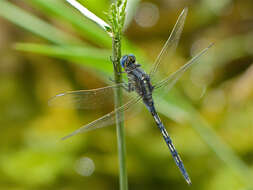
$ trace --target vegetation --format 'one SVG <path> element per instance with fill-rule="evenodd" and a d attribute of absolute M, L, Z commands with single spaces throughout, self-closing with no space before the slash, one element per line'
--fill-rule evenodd
<path fill-rule="evenodd" d="M 84 111 L 47 107 L 47 100 L 56 94 L 67 90 L 88 89 L 105 86 L 111 82 L 107 79 L 113 75 L 113 68 L 110 62 L 112 39 L 102 28 L 82 15 L 68 4 L 61 0 L 30 0 L 18 1 L 0 0 L 0 59 L 0 121 L 1 127 L 0 142 L 1 146 L 0 159 L 0 189 L 118 189 L 118 167 L 115 128 L 111 127 L 90 132 L 62 142 L 57 140 L 84 124 L 110 111 L 110 105 L 100 110 Z M 135 54 L 139 62 L 148 70 L 163 44 L 183 7 L 189 6 L 189 13 L 176 56 L 166 58 L 157 78 L 164 77 L 184 63 L 196 52 L 214 41 L 216 46 L 207 53 L 191 71 L 186 73 L 171 92 L 161 91 L 155 96 L 156 106 L 179 152 L 192 179 L 194 189 L 252 189 L 252 154 L 253 150 L 252 125 L 253 102 L 252 73 L 252 29 L 249 24 L 253 17 L 251 0 L 241 1 L 205 1 L 197 1 L 192 1 L 188 5 L 181 2 L 177 5 L 154 1 L 139 4 L 140 9 L 135 9 L 130 0 L 126 21 L 128 27 L 122 38 L 122 54 L 131 52 Z M 143 108 L 140 113 L 126 121 L 125 127 L 129 189 L 183 189 L 188 188 L 173 161 L 167 148 L 147 111 Z M 105 21 L 109 16 L 103 13 L 110 10 L 110 2 L 106 0 L 95 1 L 79 0 L 82 4 Z M 152 26 L 146 28 L 139 25 L 145 7 L 149 7 L 160 10 L 160 19 Z M 83 157 L 88 157 L 94 162 L 95 170 L 91 176 L 86 176 L 78 170 Z M 84 166 L 92 172 L 91 165 Z M 116 31 L 121 32 L 122 26 Z"/>

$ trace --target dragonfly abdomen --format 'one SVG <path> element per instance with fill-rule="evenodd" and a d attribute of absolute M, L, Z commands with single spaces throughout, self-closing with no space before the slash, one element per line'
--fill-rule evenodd
<path fill-rule="evenodd" d="M 149 109 L 151 112 L 151 113 L 153 116 L 157 125 L 160 130 L 165 141 L 168 147 L 169 148 L 174 160 L 179 168 L 184 177 L 188 184 L 191 184 L 191 181 L 187 172 L 180 157 L 175 148 L 170 137 L 167 132 L 163 124 L 156 111 L 155 110 L 154 106 L 153 106 Z"/>

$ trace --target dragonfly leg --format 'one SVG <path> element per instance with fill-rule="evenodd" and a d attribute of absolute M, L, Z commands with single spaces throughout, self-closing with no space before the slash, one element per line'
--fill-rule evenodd
<path fill-rule="evenodd" d="M 128 92 L 131 92 L 135 90 L 134 85 L 132 83 L 128 83 L 127 88 L 128 88 Z"/>
<path fill-rule="evenodd" d="M 122 86 L 124 90 L 128 91 L 126 92 L 130 92 L 134 91 L 134 87 L 132 83 L 129 83 L 123 82 L 123 86 Z"/>
<path fill-rule="evenodd" d="M 116 82 L 113 78 L 109 77 L 109 81 L 110 81 L 114 83 L 116 83 Z M 125 88 L 128 84 L 126 81 L 122 80 L 122 82 L 125 86 Z M 127 88 L 128 88 L 128 87 L 127 86 Z"/>
<path fill-rule="evenodd" d="M 114 70 L 115 72 L 116 70 L 118 74 L 118 70 L 116 65 L 117 61 L 118 60 L 116 60 L 111 56 L 110 55 L 110 59 L 113 64 Z"/>
<path fill-rule="evenodd" d="M 111 57 L 110 55 L 110 59 L 113 64 L 114 71 L 116 71 L 118 75 L 125 73 L 127 73 L 123 71 L 119 71 L 118 66 L 117 68 L 117 64 L 119 60 L 117 59 L 113 59 L 112 55 Z"/>
<path fill-rule="evenodd" d="M 134 91 L 134 89 L 131 83 L 127 83 L 123 82 L 123 86 L 122 86 L 125 91 L 130 92 Z"/>
<path fill-rule="evenodd" d="M 130 92 L 134 91 L 134 88 L 132 84 L 130 83 L 128 83 L 123 80 L 122 84 L 123 82 L 123 85 L 122 86 L 124 90 L 128 91 L 126 92 Z M 109 80 L 112 82 L 116 83 L 116 81 L 110 77 L 109 76 Z"/>

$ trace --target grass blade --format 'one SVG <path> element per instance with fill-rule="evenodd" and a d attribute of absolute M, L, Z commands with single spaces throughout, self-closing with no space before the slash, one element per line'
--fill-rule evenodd
<path fill-rule="evenodd" d="M 110 51 L 98 49 L 98 48 L 89 48 L 78 46 L 61 46 L 49 45 L 30 43 L 18 43 L 15 47 L 17 50 L 22 51 L 35 53 L 51 57 L 58 58 L 63 60 L 72 61 L 81 65 L 84 66 L 94 69 L 101 72 L 106 73 L 109 75 L 112 71 L 112 67 L 110 63 L 109 57 L 110 55 Z"/>
<path fill-rule="evenodd" d="M 81 43 L 79 39 L 73 37 L 67 34 L 47 23 L 33 15 L 30 14 L 18 7 L 4 0 L 0 1 L 0 15 L 8 20 L 13 23 L 35 34 L 53 43 L 58 44 L 74 44 Z"/>
<path fill-rule="evenodd" d="M 84 37 L 89 41 L 100 46 L 109 47 L 111 47 L 111 40 L 109 36 L 95 24 L 81 15 L 68 4 L 64 3 L 64 1 L 54 0 L 55 1 L 49 0 L 26 0 L 26 1 L 42 11 L 46 14 L 48 15 L 48 14 L 52 15 L 58 19 L 71 23 L 74 28 L 75 28 L 77 33 Z"/>

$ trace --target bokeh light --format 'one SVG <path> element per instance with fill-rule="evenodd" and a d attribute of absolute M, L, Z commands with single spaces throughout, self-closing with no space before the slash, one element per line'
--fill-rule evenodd
<path fill-rule="evenodd" d="M 77 161 L 75 168 L 76 172 L 81 175 L 84 176 L 91 176 L 93 173 L 95 169 L 95 165 L 92 159 L 91 159 L 87 157 L 85 157 L 81 158 L 81 159 Z"/>
<path fill-rule="evenodd" d="M 150 27 L 154 26 L 157 22 L 159 18 L 159 9 L 155 4 L 146 2 L 144 3 L 140 3 L 138 10 L 135 17 L 135 20 L 138 25 L 142 27 Z"/>

